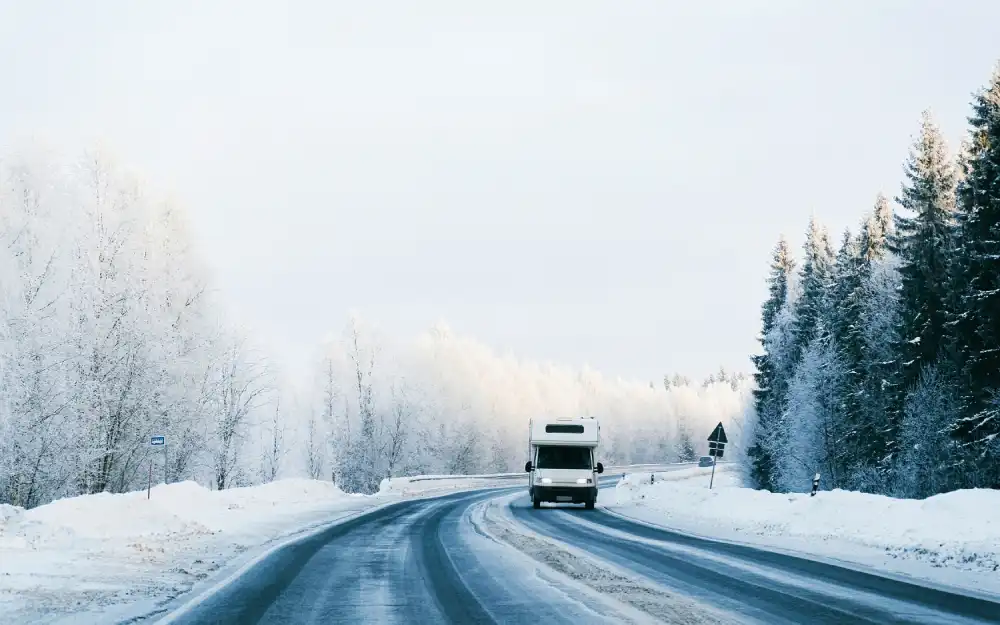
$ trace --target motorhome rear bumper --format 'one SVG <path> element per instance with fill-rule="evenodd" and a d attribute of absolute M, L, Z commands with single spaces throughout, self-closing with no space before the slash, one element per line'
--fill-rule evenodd
<path fill-rule="evenodd" d="M 589 501 L 596 501 L 598 488 L 595 486 L 584 487 L 568 486 L 533 486 L 532 497 L 544 502 L 557 502 L 561 500 L 560 498 L 571 497 L 573 503 L 583 503 Z"/>

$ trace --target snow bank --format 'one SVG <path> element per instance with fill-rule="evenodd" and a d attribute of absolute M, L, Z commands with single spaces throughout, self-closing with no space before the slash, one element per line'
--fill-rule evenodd
<path fill-rule="evenodd" d="M 395 495 L 406 496 L 439 494 L 449 491 L 483 488 L 523 486 L 527 487 L 527 473 L 498 473 L 471 476 L 453 475 L 430 475 L 384 479 L 381 483 L 379 493 L 383 495 Z"/>
<path fill-rule="evenodd" d="M 911 500 L 839 490 L 821 491 L 813 498 L 808 494 L 778 494 L 741 487 L 739 475 L 732 466 L 718 466 L 713 490 L 707 489 L 710 469 L 694 469 L 658 475 L 651 485 L 648 474 L 629 474 L 615 489 L 616 504 L 607 507 L 615 513 L 693 533 L 838 558 L 924 578 L 928 567 L 973 573 L 990 580 L 988 592 L 1000 592 L 1000 520 L 988 511 L 1000 510 L 1000 490 L 961 490 L 921 500 Z M 947 575 L 929 575 L 943 582 L 973 587 L 981 586 L 979 577 L 960 579 Z M 916 567 L 906 566 L 907 561 L 918 563 Z"/>
<path fill-rule="evenodd" d="M 377 496 L 347 495 L 331 483 L 304 479 L 287 479 L 260 486 L 213 491 L 189 481 L 153 487 L 148 500 L 146 490 L 122 494 L 103 493 L 63 499 L 29 510 L 0 504 L 0 623 L 62 622 L 67 623 L 112 622 L 155 612 L 163 604 L 241 558 L 248 557 L 282 539 L 360 511 L 406 497 L 430 495 L 438 491 L 509 484 L 512 480 L 494 476 L 482 480 L 456 476 L 427 476 L 391 480 Z"/>

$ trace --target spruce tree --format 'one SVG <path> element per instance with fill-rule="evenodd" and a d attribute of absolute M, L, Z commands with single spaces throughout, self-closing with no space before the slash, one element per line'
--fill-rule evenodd
<path fill-rule="evenodd" d="M 952 382 L 940 373 L 935 366 L 924 368 L 916 386 L 907 394 L 900 433 L 900 457 L 898 463 L 894 490 L 896 495 L 906 497 L 924 498 L 955 487 L 952 477 L 952 468 L 955 455 L 955 444 L 949 437 L 949 425 L 958 411 L 957 400 Z"/>
<path fill-rule="evenodd" d="M 948 306 L 949 268 L 955 224 L 954 216 L 956 175 L 943 138 L 928 112 L 922 116 L 921 132 L 912 149 L 905 167 L 906 180 L 897 201 L 909 214 L 895 216 L 896 232 L 892 239 L 892 248 L 898 257 L 901 278 L 899 339 L 896 346 L 896 371 L 890 391 L 890 425 L 894 428 L 898 426 L 906 393 L 914 387 L 923 369 L 935 363 L 942 347 Z"/>
<path fill-rule="evenodd" d="M 855 412 L 851 414 L 849 438 L 850 469 L 845 483 L 848 489 L 878 491 L 888 478 L 887 454 L 892 448 L 890 437 L 893 430 L 887 417 L 890 385 L 894 369 L 893 362 L 898 334 L 898 291 L 899 277 L 889 253 L 889 241 L 894 234 L 892 206 L 884 195 L 879 193 L 872 212 L 863 224 L 859 237 L 859 270 L 858 289 L 850 297 L 847 306 L 857 315 L 852 317 L 853 328 L 844 341 L 850 343 L 849 351 L 858 359 L 851 362 Z"/>
<path fill-rule="evenodd" d="M 789 284 L 795 265 L 786 239 L 781 236 L 773 252 L 770 273 L 768 280 L 769 296 L 762 306 L 762 329 L 759 339 L 765 353 L 751 356 L 756 369 L 754 376 L 757 388 L 753 391 L 756 412 L 758 417 L 755 439 L 748 452 L 752 462 L 751 475 L 759 487 L 774 490 L 774 460 L 765 442 L 775 425 L 784 408 L 784 397 L 787 381 L 781 374 L 781 368 L 776 360 L 778 355 L 770 352 L 771 338 L 775 330 L 779 313 L 786 304 L 789 297 Z"/>
<path fill-rule="evenodd" d="M 835 339 L 825 326 L 825 321 L 821 319 L 815 336 L 807 347 L 790 382 L 787 395 L 787 411 L 781 425 L 786 429 L 783 438 L 784 450 L 776 459 L 777 482 L 781 491 L 800 492 L 810 490 L 812 476 L 818 472 L 822 474 L 824 486 L 842 489 L 845 476 L 844 422 L 842 404 L 844 393 L 845 367 L 839 355 Z"/>
<path fill-rule="evenodd" d="M 962 235 L 961 257 L 962 267 L 960 283 L 963 288 L 958 336 L 959 348 L 966 356 L 963 370 L 965 417 L 955 424 L 955 434 L 971 453 L 971 485 L 1000 487 L 1000 358 L 1000 63 L 989 85 L 975 96 L 972 115 L 969 120 L 971 131 L 968 154 L 963 160 L 962 183 L 958 192 L 961 209 Z"/>
<path fill-rule="evenodd" d="M 789 483 L 782 477 L 785 472 L 779 461 L 787 454 L 790 437 L 799 430 L 797 421 L 807 416 L 788 410 L 788 393 L 807 348 L 820 333 L 821 328 L 829 327 L 830 290 L 832 286 L 834 257 L 826 230 L 813 218 L 810 222 L 804 247 L 804 262 L 799 275 L 799 291 L 793 302 L 787 302 L 779 310 L 768 340 L 768 354 L 774 367 L 773 376 L 774 391 L 769 414 L 757 416 L 766 420 L 766 427 L 760 427 L 757 437 L 761 450 L 753 459 L 764 458 L 768 463 L 768 488 L 778 491 Z"/>
<path fill-rule="evenodd" d="M 836 420 L 836 428 L 842 437 L 836 454 L 838 466 L 832 467 L 838 478 L 837 487 L 845 487 L 848 474 L 857 457 L 860 443 L 857 436 L 860 426 L 862 408 L 861 389 L 863 381 L 864 342 L 861 332 L 864 301 L 863 278 L 866 262 L 861 252 L 862 243 L 866 236 L 864 228 L 856 238 L 845 230 L 835 262 L 831 287 L 828 292 L 830 300 L 826 307 L 829 318 L 829 333 L 833 339 L 827 343 L 836 349 L 836 361 L 841 369 L 837 391 L 840 395 L 835 400 L 839 409 L 829 417 Z"/>
<path fill-rule="evenodd" d="M 843 342 L 855 325 L 853 317 L 855 313 L 850 306 L 850 298 L 860 286 L 860 259 L 859 240 L 853 236 L 849 229 L 843 233 L 840 246 L 837 252 L 833 270 L 831 287 L 828 291 L 830 299 L 827 306 L 831 313 L 832 323 L 830 329 L 833 335 L 839 342 Z"/>
<path fill-rule="evenodd" d="M 893 229 L 893 213 L 889 201 L 884 194 L 878 193 L 872 213 L 866 221 L 859 236 L 859 253 L 866 265 L 870 267 L 871 263 L 884 259 L 888 252 L 889 239 Z"/>
<path fill-rule="evenodd" d="M 807 346 L 816 335 L 820 322 L 828 312 L 831 302 L 828 294 L 833 282 L 834 255 L 830 245 L 828 233 L 813 217 L 810 221 L 804 248 L 805 260 L 800 274 L 801 292 L 794 306 L 794 329 L 793 360 L 797 363 Z"/>

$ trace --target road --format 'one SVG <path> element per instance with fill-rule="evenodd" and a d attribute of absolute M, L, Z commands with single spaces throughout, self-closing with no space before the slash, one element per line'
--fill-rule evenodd
<path fill-rule="evenodd" d="M 742 546 L 699 539 L 634 523 L 604 512 L 568 507 L 548 507 L 533 511 L 523 488 L 465 492 L 437 498 L 404 501 L 356 518 L 273 553 L 229 585 L 183 612 L 167 616 L 170 624 L 323 623 L 621 623 L 645 614 L 619 602 L 537 564 L 537 543 L 524 554 L 483 531 L 481 516 L 487 502 L 511 520 L 571 548 L 578 554 L 599 559 L 586 565 L 596 571 L 611 567 L 668 595 L 707 608 L 702 616 L 676 616 L 666 622 L 818 623 L 1000 623 L 1000 603 L 952 594 L 836 566 Z M 631 584 L 618 584 L 617 599 L 628 595 Z"/>

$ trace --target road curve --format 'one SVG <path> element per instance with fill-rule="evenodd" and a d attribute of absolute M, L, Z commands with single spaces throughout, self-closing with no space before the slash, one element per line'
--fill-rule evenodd
<path fill-rule="evenodd" d="M 517 520 L 538 533 L 570 545 L 668 589 L 718 607 L 744 621 L 769 624 L 924 623 L 1000 623 L 1000 603 L 934 589 L 831 564 L 745 546 L 699 538 L 630 521 L 600 510 L 587 511 L 571 507 L 532 508 L 526 496 L 510 502 L 508 511 Z"/>
<path fill-rule="evenodd" d="M 539 568 L 522 555 L 478 532 L 468 517 L 470 510 L 478 503 L 513 489 L 459 493 L 437 498 L 404 501 L 358 517 L 279 550 L 250 568 L 245 574 L 186 611 L 165 616 L 171 625 L 226 624 L 433 623 L 475 624 L 486 623 L 618 623 L 622 620 L 610 605 L 592 599 L 581 601 L 572 588 L 559 588 L 559 582 L 539 576 Z"/>
<path fill-rule="evenodd" d="M 273 552 L 241 576 L 195 605 L 165 616 L 171 625 L 205 624 L 434 623 L 622 623 L 625 619 L 622 604 L 610 601 L 558 575 L 482 532 L 471 516 L 487 500 L 506 496 L 509 516 L 533 531 L 595 558 L 594 569 L 606 561 L 642 583 L 712 606 L 735 621 L 776 625 L 791 623 L 1000 623 L 1000 604 L 778 553 L 702 539 L 634 523 L 605 512 L 572 507 L 532 509 L 523 487 L 458 493 L 436 498 L 403 501 L 351 519 Z"/>

